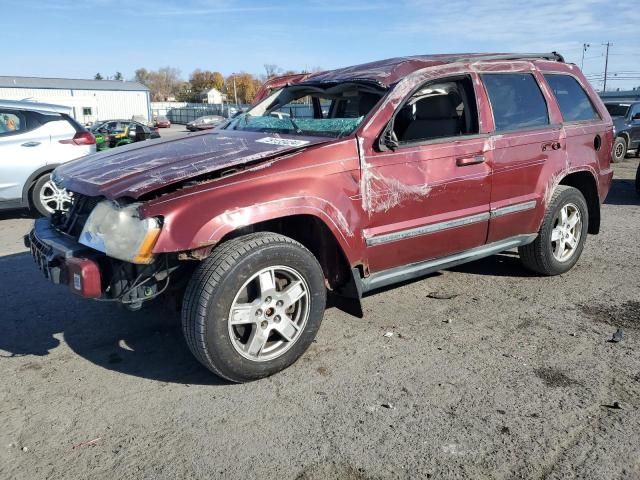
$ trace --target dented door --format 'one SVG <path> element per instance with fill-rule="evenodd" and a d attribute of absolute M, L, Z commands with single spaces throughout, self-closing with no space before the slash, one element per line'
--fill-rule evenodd
<path fill-rule="evenodd" d="M 362 173 L 362 199 L 367 227 L 364 231 L 370 270 L 374 272 L 423 260 L 440 257 L 482 245 L 486 240 L 489 216 L 490 190 L 491 150 L 486 148 L 487 144 L 484 134 L 470 138 L 413 146 L 401 147 L 392 152 L 376 152 L 372 150 L 364 151 Z"/>

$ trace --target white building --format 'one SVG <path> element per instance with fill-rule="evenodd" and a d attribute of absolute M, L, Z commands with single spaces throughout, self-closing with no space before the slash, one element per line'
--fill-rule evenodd
<path fill-rule="evenodd" d="M 150 120 L 151 114 L 150 97 L 148 88 L 137 82 L 109 80 L 95 80 L 25 77 L 0 76 L 0 99 L 15 100 L 30 100 L 67 106 L 72 109 L 72 114 L 77 121 L 84 124 L 98 120 L 117 119 L 127 119 L 137 116 Z"/>
<path fill-rule="evenodd" d="M 204 91 L 200 94 L 200 98 L 203 103 L 214 104 L 219 105 L 223 103 L 224 96 L 218 89 L 212 88 Z"/>

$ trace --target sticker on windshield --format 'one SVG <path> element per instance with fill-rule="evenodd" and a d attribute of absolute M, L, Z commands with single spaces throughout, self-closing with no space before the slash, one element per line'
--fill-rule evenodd
<path fill-rule="evenodd" d="M 297 147 L 305 145 L 309 143 L 309 141 L 302 140 L 290 139 L 271 137 L 265 137 L 255 141 L 258 142 L 267 144 L 283 146 L 292 147 Z"/>

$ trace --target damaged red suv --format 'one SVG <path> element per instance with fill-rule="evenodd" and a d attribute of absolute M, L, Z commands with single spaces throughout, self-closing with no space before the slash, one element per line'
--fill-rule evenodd
<path fill-rule="evenodd" d="M 588 235 L 600 231 L 600 207 L 611 182 L 612 123 L 608 112 L 578 68 L 554 54 L 475 54 L 404 57 L 297 77 L 267 93 L 261 101 L 220 129 L 155 143 L 143 142 L 68 163 L 55 170 L 52 181 L 74 193 L 71 210 L 38 220 L 25 240 L 38 266 L 53 283 L 67 284 L 76 295 L 113 300 L 134 309 L 159 296 L 180 298 L 183 330 L 192 353 L 211 371 L 234 382 L 252 381 L 284 369 L 300 357 L 317 335 L 329 291 L 341 308 L 361 315 L 360 298 L 368 292 L 516 247 L 525 267 L 543 276 L 565 273 L 577 262 Z"/>

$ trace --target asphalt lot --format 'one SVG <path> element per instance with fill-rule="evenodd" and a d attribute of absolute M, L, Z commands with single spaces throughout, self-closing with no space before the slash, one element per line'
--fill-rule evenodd
<path fill-rule="evenodd" d="M 640 478 L 640 254 L 640 202 L 631 183 L 638 162 L 635 158 L 615 167 L 615 182 L 603 210 L 602 234 L 589 238 L 581 259 L 571 273 L 551 278 L 535 277 L 522 270 L 515 255 L 503 254 L 460 267 L 364 299 L 365 319 L 355 319 L 335 309 L 328 310 L 316 342 L 296 365 L 278 375 L 250 384 L 224 384 L 197 363 L 182 340 L 177 314 L 158 305 L 135 313 L 71 296 L 65 288 L 49 285 L 36 269 L 20 240 L 33 221 L 24 212 L 0 212 L 0 419 L 0 479 L 112 478 L 295 478 L 299 479 L 450 478 L 567 478 L 622 479 Z M 621 343 L 606 342 L 619 326 L 627 334 Z"/>
<path fill-rule="evenodd" d="M 183 135 L 187 135 L 191 133 L 186 129 L 185 125 L 172 124 L 170 128 L 160 128 L 159 131 L 161 138 L 173 138 L 178 137 Z"/>

